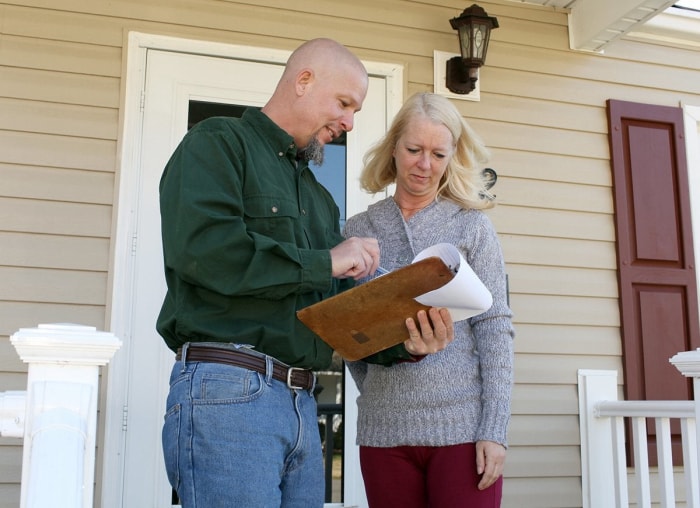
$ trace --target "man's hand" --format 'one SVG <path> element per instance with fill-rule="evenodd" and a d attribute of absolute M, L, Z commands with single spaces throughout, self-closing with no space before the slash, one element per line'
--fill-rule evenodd
<path fill-rule="evenodd" d="M 428 313 L 422 310 L 418 312 L 417 316 L 420 330 L 412 318 L 406 319 L 406 324 L 409 334 L 409 339 L 403 342 L 407 351 L 412 355 L 420 356 L 438 352 L 446 348 L 451 343 L 454 338 L 454 330 L 451 316 L 448 310 L 444 308 L 430 308 Z"/>
<path fill-rule="evenodd" d="M 505 447 L 498 443 L 491 441 L 477 441 L 476 446 L 476 451 L 477 473 L 483 475 L 478 485 L 478 490 L 484 490 L 493 484 L 503 473 L 505 463 L 506 451 Z"/>
<path fill-rule="evenodd" d="M 332 266 L 332 276 L 336 278 L 353 278 L 356 280 L 370 275 L 374 273 L 379 265 L 380 253 L 377 239 L 371 238 L 351 237 L 330 250 Z"/>

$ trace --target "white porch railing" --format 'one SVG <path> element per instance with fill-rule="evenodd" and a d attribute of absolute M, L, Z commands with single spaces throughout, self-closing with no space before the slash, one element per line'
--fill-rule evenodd
<path fill-rule="evenodd" d="M 21 329 L 10 338 L 22 361 L 28 364 L 28 388 L 26 392 L 16 391 L 0 393 L 0 435 L 23 438 L 23 453 L 20 508 L 93 508 L 95 447 L 99 366 L 106 364 L 121 345 L 120 341 L 110 333 L 96 331 L 93 327 L 63 324 L 53 324 L 31 329 Z"/>
<path fill-rule="evenodd" d="M 670 360 L 684 376 L 694 378 L 695 401 L 618 401 L 617 371 L 580 370 L 578 374 L 583 504 L 583 508 L 625 508 L 630 507 L 628 477 L 633 479 L 632 491 L 638 507 L 650 508 L 652 504 L 652 485 L 648 456 L 646 426 L 647 419 L 654 419 L 656 427 L 658 463 L 656 497 L 653 501 L 665 508 L 684 506 L 688 508 L 700 508 L 700 473 L 698 467 L 700 455 L 700 429 L 696 424 L 700 419 L 700 350 L 677 354 Z M 683 468 L 673 468 L 671 449 L 671 419 L 680 421 L 683 456 Z M 625 419 L 631 420 L 634 468 L 627 468 L 625 448 Z M 675 481 L 680 474 L 685 488 L 685 503 L 676 502 Z"/>
<path fill-rule="evenodd" d="M 111 334 L 97 331 L 91 327 L 58 324 L 20 330 L 10 338 L 21 359 L 28 364 L 28 391 L 0 392 L 0 436 L 24 437 L 21 496 L 21 508 L 92 508 L 93 493 L 97 400 L 99 366 L 107 364 L 122 343 Z M 696 401 L 619 401 L 618 396 L 617 371 L 579 370 L 579 411 L 580 417 L 583 508 L 627 508 L 629 504 L 628 476 L 633 478 L 633 491 L 638 507 L 651 508 L 651 479 L 646 442 L 646 420 L 652 417 L 656 424 L 659 485 L 655 502 L 664 508 L 677 507 L 674 482 L 680 474 L 685 487 L 685 508 L 700 508 L 700 426 L 696 425 L 700 418 L 700 350 L 678 353 L 670 360 L 684 376 L 693 378 Z M 674 469 L 671 457 L 671 419 L 679 419 L 682 436 L 683 468 Z M 635 467 L 627 468 L 625 449 L 625 418 L 632 422 Z"/>

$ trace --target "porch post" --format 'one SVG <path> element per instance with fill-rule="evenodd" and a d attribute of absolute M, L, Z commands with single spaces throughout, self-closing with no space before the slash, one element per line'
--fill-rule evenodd
<path fill-rule="evenodd" d="M 687 488 L 688 506 L 700 506 L 700 469 L 699 465 L 700 461 L 700 348 L 695 350 L 677 353 L 669 360 L 679 371 L 684 377 L 693 377 L 694 408 L 695 420 L 694 424 L 695 430 L 695 453 L 694 457 L 690 452 L 688 457 L 684 457 L 684 463 L 686 463 L 686 471 L 694 471 L 696 479 L 688 479 L 686 487 Z M 692 442 L 691 436 L 688 436 L 688 440 Z"/>
<path fill-rule="evenodd" d="M 616 505 L 615 495 L 616 491 L 615 481 L 618 476 L 613 458 L 614 442 L 610 419 L 596 417 L 596 404 L 601 401 L 613 401 L 618 400 L 617 387 L 617 371 L 579 369 L 578 374 L 579 408 L 581 451 L 583 508 L 611 507 Z"/>
<path fill-rule="evenodd" d="M 94 327 L 66 324 L 45 324 L 33 329 L 21 329 L 10 338 L 20 357 L 28 366 L 21 491 L 21 508 L 37 508 L 49 506 L 60 508 L 91 508 L 93 504 L 96 422 L 99 366 L 107 364 L 122 343 L 110 333 L 97 331 Z"/>

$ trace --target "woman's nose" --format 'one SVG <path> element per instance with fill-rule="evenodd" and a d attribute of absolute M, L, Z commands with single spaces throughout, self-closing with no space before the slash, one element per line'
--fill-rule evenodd
<path fill-rule="evenodd" d="M 422 168 L 426 169 L 430 168 L 430 155 L 426 153 L 422 152 L 419 158 L 418 164 L 420 168 Z"/>

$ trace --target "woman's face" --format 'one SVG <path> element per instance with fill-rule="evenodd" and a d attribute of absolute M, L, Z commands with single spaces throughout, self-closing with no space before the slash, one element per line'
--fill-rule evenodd
<path fill-rule="evenodd" d="M 446 126 L 440 123 L 435 123 L 429 119 L 421 116 L 414 119 L 409 123 L 399 139 L 394 149 L 393 154 L 397 172 L 396 179 L 396 195 L 405 199 L 427 197 L 434 198 L 445 171 L 454 151 L 454 141 L 451 133 Z"/>

